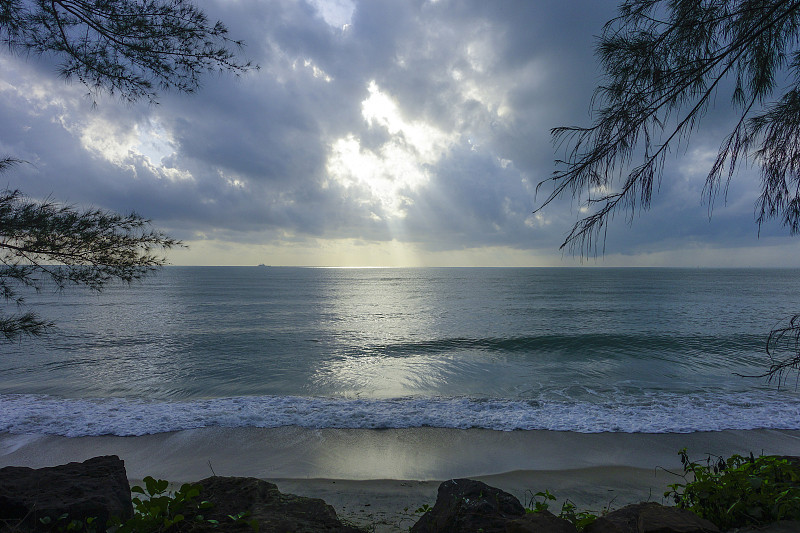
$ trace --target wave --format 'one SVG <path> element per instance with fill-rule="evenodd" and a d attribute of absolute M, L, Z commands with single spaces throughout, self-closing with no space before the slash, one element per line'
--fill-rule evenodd
<path fill-rule="evenodd" d="M 396 356 L 447 353 L 463 350 L 478 350 L 492 352 L 514 353 L 561 352 L 581 354 L 590 350 L 594 352 L 613 352 L 617 351 L 654 353 L 665 352 L 683 352 L 687 350 L 731 352 L 754 347 L 763 348 L 764 335 L 758 334 L 707 335 L 646 334 L 628 333 L 592 333 L 570 335 L 552 334 L 506 337 L 493 337 L 477 338 L 459 337 L 443 338 L 424 341 L 383 344 L 372 344 L 361 350 L 368 352 L 377 352 L 387 356 Z"/>
<path fill-rule="evenodd" d="M 0 395 L 0 431 L 18 434 L 50 434 L 71 437 L 108 435 L 135 436 L 208 427 L 282 427 L 377 429 L 388 428 L 435 427 L 466 429 L 477 428 L 506 431 L 519 430 L 550 430 L 589 433 L 612 432 L 639 433 L 686 433 L 700 431 L 765 429 L 800 429 L 800 401 L 772 392 L 759 392 L 735 395 L 655 393 L 634 397 L 620 396 L 613 401 L 600 403 L 464 398 L 347 399 L 289 396 L 258 396 L 163 402 L 124 398 L 66 399 L 40 395 Z"/>

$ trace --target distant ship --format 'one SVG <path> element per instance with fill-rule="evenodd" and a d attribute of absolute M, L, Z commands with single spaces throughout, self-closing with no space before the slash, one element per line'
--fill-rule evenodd
<path fill-rule="evenodd" d="M 262 263 L 263 264 L 259 264 L 258 267 L 270 267 L 270 265 L 266 265 Z"/>

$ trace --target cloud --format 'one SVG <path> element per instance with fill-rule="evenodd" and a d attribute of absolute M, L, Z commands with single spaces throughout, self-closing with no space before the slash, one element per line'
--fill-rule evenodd
<path fill-rule="evenodd" d="M 555 152 L 548 132 L 554 125 L 587 124 L 589 98 L 600 77 L 593 54 L 593 37 L 614 13 L 616 1 L 587 2 L 579 8 L 560 1 L 527 2 L 355 0 L 279 0 L 255 3 L 214 0 L 202 4 L 212 19 L 223 19 L 233 36 L 248 43 L 243 53 L 263 67 L 239 78 L 224 74 L 207 76 L 196 95 L 164 94 L 159 105 L 127 105 L 105 96 L 94 106 L 81 85 L 69 85 L 54 77 L 52 59 L 25 59 L 2 52 L 0 91 L 0 150 L 33 163 L 5 176 L 10 185 L 33 195 L 123 211 L 135 210 L 177 236 L 227 257 L 231 249 L 265 246 L 273 253 L 285 248 L 288 257 L 309 258 L 317 250 L 332 250 L 335 242 L 354 253 L 374 245 L 373 258 L 412 252 L 419 262 L 486 256 L 476 250 L 506 250 L 516 264 L 549 249 L 557 258 L 559 245 L 578 215 L 578 206 L 567 197 L 534 214 L 545 193 L 536 194 L 536 184 L 551 174 Z M 749 170 L 733 183 L 725 202 L 716 202 L 712 220 L 701 201 L 703 172 L 716 148 L 713 136 L 700 136 L 669 165 L 651 210 L 628 225 L 622 212 L 611 224 L 606 250 L 610 254 L 653 254 L 688 246 L 757 246 L 751 212 L 756 176 Z M 712 124 L 724 124 L 725 113 L 711 118 Z M 778 237 L 782 230 L 769 226 L 766 235 Z"/>

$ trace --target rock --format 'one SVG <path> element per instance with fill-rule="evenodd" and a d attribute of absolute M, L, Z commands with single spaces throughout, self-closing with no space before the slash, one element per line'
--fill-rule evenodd
<path fill-rule="evenodd" d="M 424 514 L 411 529 L 411 533 L 425 533 L 459 531 L 476 531 L 481 530 L 485 533 L 505 530 L 505 523 L 516 518 L 522 518 L 526 513 L 518 499 L 509 494 L 478 481 L 466 479 L 454 479 L 442 483 L 438 488 L 437 499 L 433 508 Z"/>
<path fill-rule="evenodd" d="M 521 518 L 516 519 L 506 522 L 505 533 L 576 533 L 576 527 L 571 523 L 554 515 L 548 511 L 542 511 L 544 512 L 530 513 Z"/>
<path fill-rule="evenodd" d="M 364 533 L 360 529 L 343 524 L 338 518 L 334 509 L 322 500 L 281 493 L 275 484 L 254 478 L 214 476 L 200 481 L 196 484 L 201 486 L 200 500 L 212 502 L 212 507 L 201 511 L 205 519 L 218 521 L 219 525 L 213 528 L 212 524 L 193 521 L 189 518 L 186 522 L 187 530 L 196 533 L 203 531 L 223 532 L 232 531 L 250 532 L 254 531 L 246 522 L 257 521 L 259 533 L 283 533 L 287 532 L 308 533 L 324 532 L 329 533 Z M 241 520 L 236 521 L 230 517 L 236 516 L 245 513 Z"/>
<path fill-rule="evenodd" d="M 719 533 L 719 529 L 709 521 L 701 518 L 690 511 L 673 507 L 668 507 L 652 502 L 631 505 L 624 507 L 596 520 L 583 531 L 587 533 Z"/>
<path fill-rule="evenodd" d="M 63 529 L 73 520 L 84 521 L 88 518 L 95 518 L 101 527 L 113 516 L 125 519 L 133 515 L 130 489 L 123 461 L 118 456 L 94 457 L 81 463 L 75 462 L 60 466 L 35 469 L 24 467 L 7 467 L 0 469 L 0 525 L 17 531 L 32 530 Z M 40 519 L 48 517 L 50 521 L 49 526 L 41 523 Z M 66 513 L 67 518 L 59 520 Z"/>
<path fill-rule="evenodd" d="M 539 516 L 527 515 L 519 500 L 510 494 L 481 482 L 467 479 L 457 479 L 443 482 L 439 487 L 436 503 L 432 509 L 425 513 L 411 529 L 412 533 L 440 533 L 482 531 L 483 533 L 530 532 L 544 532 L 561 533 L 575 532 L 575 528 L 568 522 L 560 519 L 549 513 Z"/>
<path fill-rule="evenodd" d="M 785 520 L 762 526 L 751 526 L 735 529 L 728 533 L 795 533 L 800 532 L 800 521 L 789 521 Z"/>

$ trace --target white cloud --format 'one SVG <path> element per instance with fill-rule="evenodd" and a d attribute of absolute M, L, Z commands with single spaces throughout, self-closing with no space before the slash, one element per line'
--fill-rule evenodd
<path fill-rule="evenodd" d="M 302 59 L 302 67 L 308 69 L 312 74 L 314 78 L 320 79 L 328 83 L 334 80 L 330 75 L 316 65 L 312 59 Z M 293 61 L 292 68 L 293 70 L 297 70 L 299 66 L 300 60 Z"/>
<path fill-rule="evenodd" d="M 328 244 L 327 259 L 338 260 L 334 247 L 358 241 L 358 257 L 377 263 L 466 261 L 489 249 L 519 250 L 512 261 L 525 262 L 545 249 L 555 252 L 581 209 L 566 197 L 534 216 L 536 183 L 550 175 L 555 155 L 548 133 L 552 126 L 587 123 L 589 98 L 598 78 L 591 38 L 614 12 L 616 0 L 588 2 L 578 10 L 566 2 L 520 2 L 501 5 L 480 0 L 409 2 L 402 0 L 276 0 L 268 2 L 209 2 L 203 4 L 211 19 L 223 19 L 232 37 L 246 41 L 244 56 L 259 63 L 263 69 L 238 78 L 225 74 L 205 76 L 196 95 L 164 94 L 159 106 L 126 105 L 113 98 L 102 98 L 94 109 L 81 84 L 59 81 L 51 58 L 17 58 L 0 51 L 0 150 L 34 163 L 9 176 L 12 186 L 43 196 L 146 214 L 157 226 L 245 248 L 270 237 L 273 253 L 286 243 L 304 242 L 309 248 L 291 253 L 297 261 Z M 731 248 L 756 237 L 751 215 L 756 178 L 733 183 L 726 208 L 716 210 L 711 224 L 698 196 L 709 155 L 701 150 L 717 144 L 696 142 L 670 163 L 652 208 L 629 227 L 623 215 L 610 223 L 607 253 L 628 253 L 647 242 L 649 251 L 665 249 L 681 238 Z"/>
<path fill-rule="evenodd" d="M 83 126 L 76 126 L 80 131 L 80 139 L 83 147 L 110 162 L 122 167 L 129 167 L 128 160 L 136 153 L 133 147 L 141 143 L 137 125 L 119 125 L 100 117 L 94 117 Z"/>

